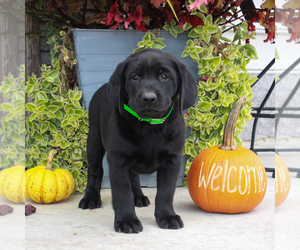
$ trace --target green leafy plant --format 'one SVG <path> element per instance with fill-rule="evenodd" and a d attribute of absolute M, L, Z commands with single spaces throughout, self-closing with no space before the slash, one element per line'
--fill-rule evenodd
<path fill-rule="evenodd" d="M 182 33 L 189 28 L 191 28 L 192 25 L 189 23 L 187 23 L 183 26 L 185 27 L 181 29 L 174 19 L 169 23 L 171 24 L 168 24 L 164 25 L 163 29 L 169 32 L 176 38 L 177 38 L 178 33 Z"/>
<path fill-rule="evenodd" d="M 26 146 L 27 168 L 31 168 L 40 165 L 46 165 L 49 151 L 54 148 L 57 152 L 55 159 L 53 159 L 53 169 L 59 168 L 64 168 L 70 171 L 75 180 L 75 191 L 83 191 L 86 185 L 86 168 L 87 164 L 86 155 L 86 144 L 88 129 L 88 112 L 79 104 L 83 93 L 76 88 L 74 90 L 68 89 L 64 89 L 60 79 L 59 62 L 57 61 L 51 66 L 42 65 L 41 70 L 41 77 L 37 78 L 33 74 L 28 81 L 25 90 L 29 97 L 34 101 L 26 104 L 26 111 L 31 112 L 30 116 L 26 120 Z"/>
<path fill-rule="evenodd" d="M 19 76 L 15 78 L 14 76 L 10 74 L 5 78 L 0 87 L 0 92 L 5 99 L 5 103 L 1 103 L 0 108 L 1 119 L 0 128 L 0 156 L 1 154 L 0 163 L 0 168 L 6 168 L 11 167 L 17 165 L 25 165 L 25 156 L 24 152 L 25 148 L 25 95 L 24 91 L 25 85 L 25 68 L 23 64 L 19 69 Z"/>
<path fill-rule="evenodd" d="M 211 15 L 203 18 L 204 26 L 199 26 L 190 30 L 189 35 L 190 39 L 187 43 L 186 47 L 182 54 L 183 57 L 190 56 L 198 65 L 198 73 L 199 77 L 198 86 L 198 99 L 194 107 L 191 107 L 185 117 L 186 124 L 191 128 L 190 135 L 186 141 L 184 152 L 187 156 L 188 163 L 187 170 L 193 160 L 202 150 L 222 143 L 222 137 L 227 117 L 229 112 L 237 100 L 242 96 L 247 97 L 247 102 L 239 117 L 236 128 L 235 144 L 240 146 L 243 144 L 238 136 L 242 131 L 246 123 L 250 118 L 252 95 L 251 85 L 257 80 L 249 75 L 246 68 L 251 59 L 257 59 L 257 55 L 255 47 L 249 44 L 242 44 L 242 42 L 253 37 L 248 31 L 246 22 L 235 28 L 234 39 L 223 37 L 222 30 L 218 25 L 218 21 L 213 22 Z"/>
<path fill-rule="evenodd" d="M 75 72 L 74 66 L 77 62 L 74 51 L 74 47 L 73 43 L 71 39 L 71 30 L 66 26 L 61 27 L 63 30 L 56 28 L 52 21 L 51 21 L 46 24 L 48 31 L 46 36 L 48 45 L 49 44 L 53 46 L 50 52 L 50 56 L 53 64 L 54 64 L 58 61 L 59 63 L 60 79 L 65 89 L 72 88 L 76 87 L 77 79 Z"/>
<path fill-rule="evenodd" d="M 152 32 L 147 32 L 141 41 L 136 45 L 139 47 L 132 52 L 135 53 L 139 51 L 148 48 L 150 48 L 163 49 L 166 45 L 162 42 L 166 39 L 162 38 L 157 38 L 156 35 Z"/>

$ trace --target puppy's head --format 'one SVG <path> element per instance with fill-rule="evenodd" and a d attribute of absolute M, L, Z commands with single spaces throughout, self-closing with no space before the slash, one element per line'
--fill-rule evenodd
<path fill-rule="evenodd" d="M 171 54 L 157 49 L 145 49 L 130 56 L 123 62 L 118 65 L 109 82 L 108 87 L 108 94 L 113 104 L 118 107 L 121 114 L 124 112 L 124 104 L 126 104 L 143 118 L 162 118 L 168 113 L 173 103 L 179 107 L 180 112 L 185 109 L 193 105 L 197 97 L 197 90 L 196 83 L 191 74 L 184 65 Z"/>

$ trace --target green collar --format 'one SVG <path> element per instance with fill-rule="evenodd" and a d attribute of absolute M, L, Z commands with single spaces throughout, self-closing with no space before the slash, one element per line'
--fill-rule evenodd
<path fill-rule="evenodd" d="M 130 113 L 132 115 L 137 118 L 138 118 L 139 121 L 143 121 L 148 122 L 151 124 L 161 124 L 165 122 L 165 121 L 170 115 L 174 107 L 174 104 L 171 108 L 169 112 L 166 117 L 157 119 L 155 118 L 141 118 L 138 114 L 125 104 L 124 105 L 124 109 Z"/>

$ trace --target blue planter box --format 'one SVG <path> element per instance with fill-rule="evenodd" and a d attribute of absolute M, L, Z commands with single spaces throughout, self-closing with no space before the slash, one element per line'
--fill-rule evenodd
<path fill-rule="evenodd" d="M 78 62 L 75 68 L 78 80 L 80 90 L 83 90 L 83 100 L 85 108 L 88 109 L 90 100 L 97 89 L 107 82 L 119 63 L 125 60 L 137 47 L 137 43 L 141 41 L 145 33 L 133 30 L 128 31 L 116 30 L 104 30 L 82 29 L 72 29 L 76 58 Z M 167 45 L 163 50 L 170 52 L 182 62 L 187 65 L 194 77 L 194 80 L 198 78 L 197 72 L 198 72 L 197 64 L 188 57 L 184 58 L 180 58 L 188 39 L 187 34 L 178 34 L 178 38 L 176 39 L 167 32 L 161 31 L 160 36 L 167 39 L 163 42 Z M 149 175 L 140 175 L 141 185 L 149 187 L 156 187 L 156 173 Z M 102 185 L 103 188 L 109 188 L 110 186 L 108 171 L 108 165 L 105 157 L 103 161 L 104 175 Z M 182 182 L 184 174 L 185 162 L 185 156 L 184 158 L 180 174 L 177 182 L 177 186 L 182 186 Z"/>

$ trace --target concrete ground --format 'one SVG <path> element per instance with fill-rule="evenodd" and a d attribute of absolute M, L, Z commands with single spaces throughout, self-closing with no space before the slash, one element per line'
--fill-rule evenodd
<path fill-rule="evenodd" d="M 37 204 L 27 199 L 25 204 L 33 204 L 37 209 L 36 213 L 26 217 L 24 215 L 24 205 L 11 203 L 0 198 L 0 204 L 9 204 L 14 208 L 14 212 L 4 216 L 0 216 L 0 249 L 105 249 L 210 249 L 257 249 L 261 250 L 276 249 L 300 249 L 300 218 L 299 214 L 300 196 L 300 178 L 296 178 L 296 174 L 291 174 L 291 190 L 287 199 L 279 208 L 274 209 L 274 189 L 275 181 L 268 172 L 268 186 L 266 195 L 262 203 L 249 213 L 231 215 L 225 214 L 210 213 L 203 211 L 194 204 L 186 187 L 177 188 L 174 200 L 174 206 L 176 211 L 182 218 L 184 222 L 184 228 L 177 230 L 167 230 L 158 228 L 154 218 L 154 199 L 156 192 L 156 188 L 145 188 L 144 192 L 149 198 L 151 203 L 149 207 L 143 208 L 136 208 L 136 212 L 144 227 L 143 233 L 131 234 L 116 233 L 113 228 L 114 215 L 111 203 L 111 191 L 107 189 L 101 191 L 103 205 L 100 209 L 92 210 L 82 210 L 77 208 L 79 201 L 83 195 L 79 193 L 72 194 L 67 200 L 54 204 Z M 274 157 L 272 153 L 265 153 L 260 155 L 266 167 L 274 167 Z M 292 161 L 293 157 L 288 152 L 287 157 L 289 162 L 296 166 L 299 162 Z"/>

